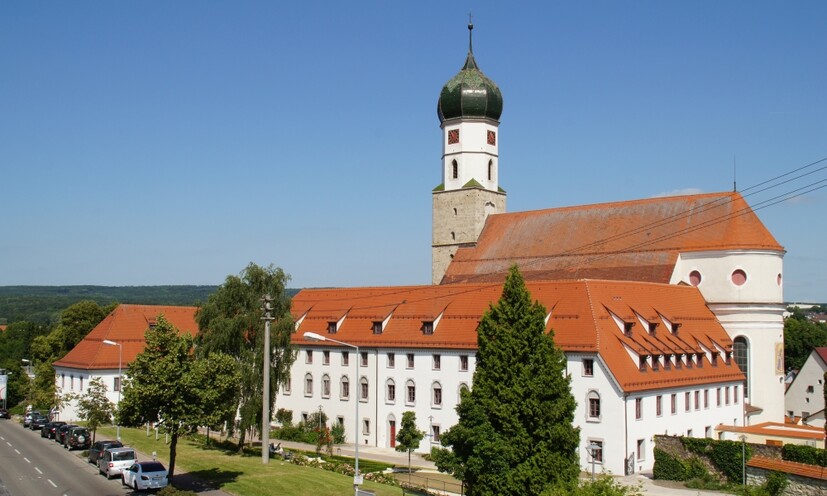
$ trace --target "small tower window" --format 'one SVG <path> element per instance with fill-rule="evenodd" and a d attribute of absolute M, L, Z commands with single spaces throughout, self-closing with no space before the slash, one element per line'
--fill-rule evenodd
<path fill-rule="evenodd" d="M 488 165 L 488 180 L 493 180 L 493 161 L 491 160 L 489 160 Z"/>
<path fill-rule="evenodd" d="M 452 163 L 452 177 L 453 179 L 457 179 L 458 177 L 458 164 L 456 160 L 453 160 Z"/>

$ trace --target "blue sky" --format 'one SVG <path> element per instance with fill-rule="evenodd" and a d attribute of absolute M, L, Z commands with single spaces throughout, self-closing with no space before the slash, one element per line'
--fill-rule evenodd
<path fill-rule="evenodd" d="M 501 87 L 505 102 L 500 131 L 500 183 L 508 192 L 509 211 L 644 198 L 675 191 L 721 192 L 732 189 L 734 160 L 739 190 L 827 157 L 827 2 L 657 2 L 434 2 L 229 2 L 195 1 L 67 2 L 5 1 L 0 12 L 0 285 L 109 285 L 218 284 L 250 262 L 279 265 L 292 275 L 294 287 L 426 284 L 430 281 L 431 189 L 440 182 L 441 136 L 435 106 L 441 86 L 461 68 L 467 49 L 467 11 L 474 10 L 474 52 L 480 68 Z M 827 188 L 756 212 L 785 248 L 785 299 L 827 301 Z M 827 177 L 824 168 L 799 181 L 747 198 L 751 204 Z"/>

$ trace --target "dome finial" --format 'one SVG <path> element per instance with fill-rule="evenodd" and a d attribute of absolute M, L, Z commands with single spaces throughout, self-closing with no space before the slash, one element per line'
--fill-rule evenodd
<path fill-rule="evenodd" d="M 470 10 L 468 14 L 469 18 L 469 22 L 468 26 L 469 34 L 469 53 L 473 53 L 472 42 L 472 32 L 474 25 L 473 27 L 472 18 L 473 16 Z"/>

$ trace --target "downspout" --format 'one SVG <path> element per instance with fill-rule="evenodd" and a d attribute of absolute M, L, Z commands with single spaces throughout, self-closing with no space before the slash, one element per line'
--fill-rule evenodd
<path fill-rule="evenodd" d="M 375 424 L 376 422 L 374 433 L 374 446 L 378 448 L 378 435 L 380 427 L 384 430 L 385 426 L 384 422 L 380 422 L 378 415 L 379 403 L 379 395 L 380 391 L 379 382 L 379 348 L 377 348 L 375 352 L 375 377 L 374 381 L 375 385 L 375 390 L 374 399 L 375 411 L 374 418 L 376 419 Z"/>
<path fill-rule="evenodd" d="M 628 399 L 629 393 L 624 391 L 624 451 L 623 455 L 624 475 L 632 475 L 630 474 L 626 474 L 626 462 L 625 453 L 629 450 L 628 435 Z"/>

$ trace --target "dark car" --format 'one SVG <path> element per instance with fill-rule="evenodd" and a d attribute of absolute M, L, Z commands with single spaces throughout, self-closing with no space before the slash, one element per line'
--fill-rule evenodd
<path fill-rule="evenodd" d="M 65 424 L 57 428 L 54 439 L 58 444 L 64 444 L 65 440 L 65 436 L 69 429 L 79 426 L 75 424 Z"/>
<path fill-rule="evenodd" d="M 10 414 L 7 409 L 3 408 L 0 408 L 0 418 L 10 419 L 11 418 Z"/>
<path fill-rule="evenodd" d="M 88 462 L 97 465 L 98 461 L 101 457 L 104 451 L 109 448 L 116 448 L 123 447 L 123 445 L 120 441 L 114 440 L 103 440 L 101 441 L 96 441 L 89 450 L 88 458 Z"/>
<path fill-rule="evenodd" d="M 31 430 L 40 430 L 43 426 L 49 422 L 49 418 L 44 415 L 38 415 L 32 417 L 31 421 L 29 426 Z"/>
<path fill-rule="evenodd" d="M 83 427 L 73 427 L 67 431 L 65 436 L 64 447 L 69 450 L 76 449 L 88 449 L 91 445 L 91 436 L 87 428 Z"/>
<path fill-rule="evenodd" d="M 53 421 L 44 425 L 41 431 L 41 437 L 54 440 L 57 428 L 61 426 L 66 424 L 66 422 L 60 421 Z"/>

